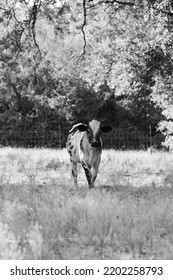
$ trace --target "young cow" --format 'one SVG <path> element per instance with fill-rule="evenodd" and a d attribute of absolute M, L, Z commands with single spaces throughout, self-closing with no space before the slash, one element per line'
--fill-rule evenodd
<path fill-rule="evenodd" d="M 90 188 L 94 187 L 94 182 L 97 176 L 99 164 L 100 164 L 102 148 L 101 131 L 106 133 L 113 129 L 109 126 L 102 126 L 100 121 L 91 120 L 88 125 L 81 123 L 74 125 L 69 132 L 69 134 L 66 145 L 69 154 L 72 168 L 72 175 L 74 179 L 75 186 L 77 186 L 77 174 L 78 176 L 77 167 L 77 163 L 81 163 L 85 171 L 85 172 L 89 187 Z"/>

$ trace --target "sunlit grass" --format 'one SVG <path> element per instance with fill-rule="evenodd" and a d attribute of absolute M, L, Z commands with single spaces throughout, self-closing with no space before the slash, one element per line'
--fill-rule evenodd
<path fill-rule="evenodd" d="M 173 259 L 173 240 L 172 236 L 173 228 L 173 169 L 172 165 L 173 155 L 169 153 L 158 152 L 151 154 L 144 151 L 125 151 L 105 150 L 103 153 L 95 188 L 89 191 L 83 170 L 79 166 L 79 188 L 75 190 L 71 179 L 69 159 L 66 150 L 42 149 L 0 148 L 0 226 L 1 230 L 0 259 L 125 259 Z"/>

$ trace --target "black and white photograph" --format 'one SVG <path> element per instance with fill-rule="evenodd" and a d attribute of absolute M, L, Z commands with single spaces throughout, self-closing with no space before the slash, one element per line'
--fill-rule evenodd
<path fill-rule="evenodd" d="M 173 2 L 168 0 L 3 0 L 0 3 L 0 260 L 127 260 L 173 260 L 173 31 Z M 164 274 L 161 265 L 149 268 L 139 268 L 139 275 L 149 274 L 158 276 Z M 123 273 L 106 267 L 103 275 L 116 275 Z"/>

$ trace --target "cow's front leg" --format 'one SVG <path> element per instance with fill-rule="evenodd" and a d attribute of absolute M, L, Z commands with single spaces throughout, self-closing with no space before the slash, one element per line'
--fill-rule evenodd
<path fill-rule="evenodd" d="M 78 177 L 77 163 L 71 160 L 71 172 L 74 182 L 75 187 L 77 187 L 77 175 Z"/>
<path fill-rule="evenodd" d="M 94 183 L 96 179 L 98 173 L 98 169 L 100 164 L 101 159 L 100 156 L 94 164 L 92 168 L 92 177 L 91 182 L 94 187 Z"/>
<path fill-rule="evenodd" d="M 91 168 L 89 167 L 84 163 L 82 163 L 82 166 L 84 169 L 86 176 L 88 182 L 89 188 L 93 188 L 92 179 Z"/>

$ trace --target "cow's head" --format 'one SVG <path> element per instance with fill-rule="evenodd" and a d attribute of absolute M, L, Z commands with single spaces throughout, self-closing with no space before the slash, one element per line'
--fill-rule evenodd
<path fill-rule="evenodd" d="M 88 125 L 80 123 L 78 126 L 78 130 L 82 132 L 86 131 L 87 133 L 88 138 L 89 142 L 93 148 L 101 147 L 101 143 L 100 136 L 102 132 L 107 133 L 113 129 L 111 127 L 106 125 L 102 125 L 100 121 L 95 120 L 91 120 Z"/>

